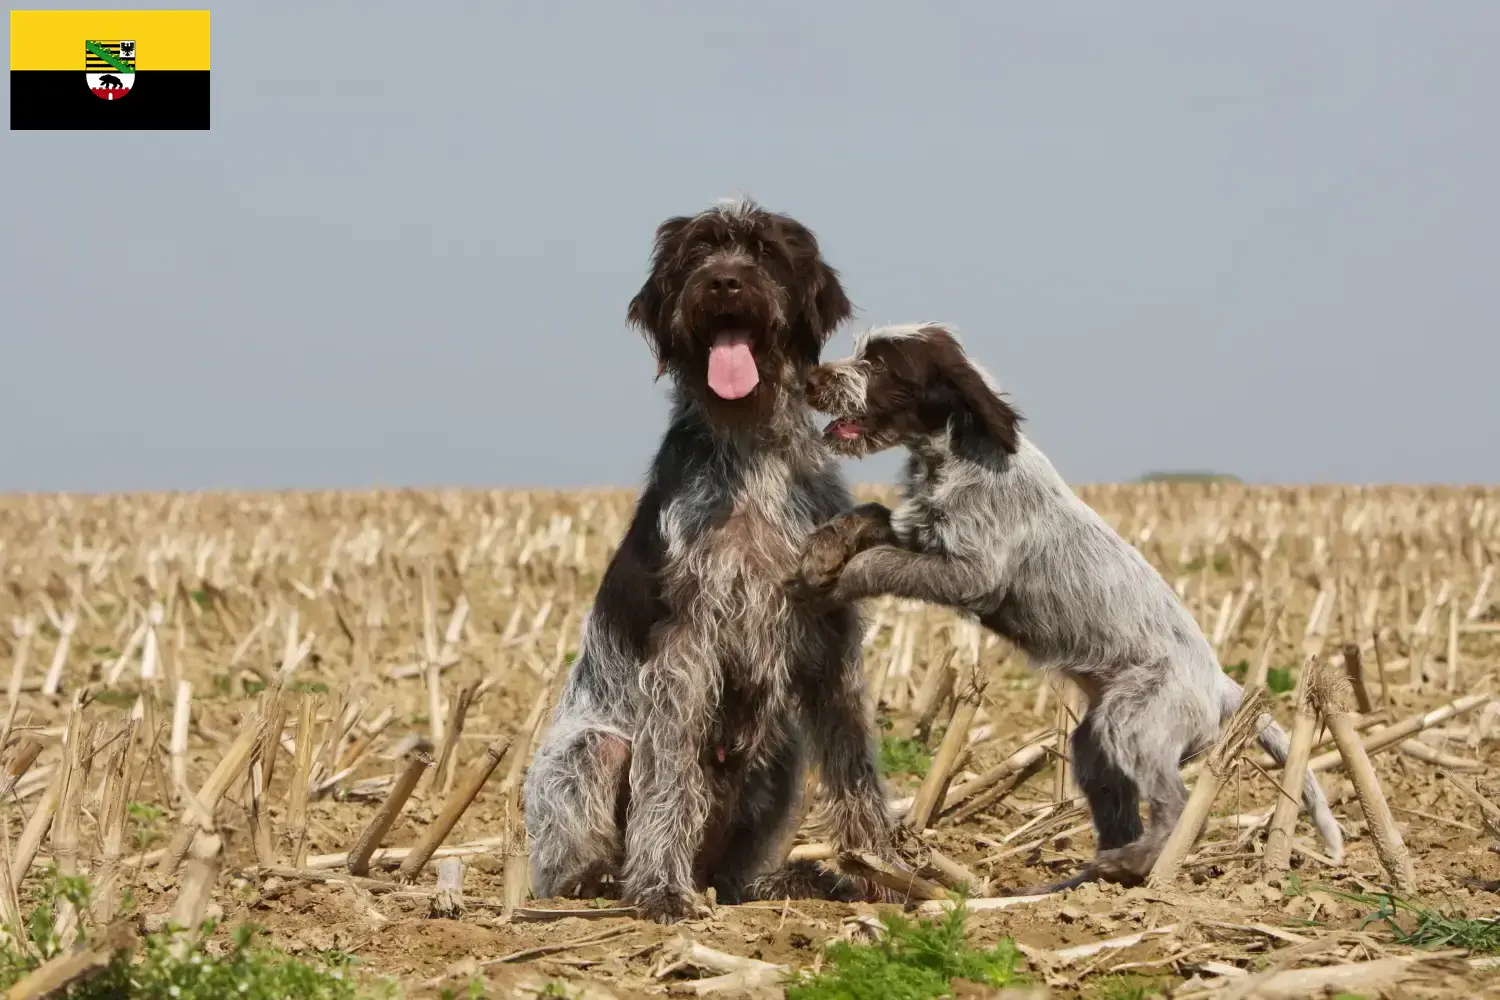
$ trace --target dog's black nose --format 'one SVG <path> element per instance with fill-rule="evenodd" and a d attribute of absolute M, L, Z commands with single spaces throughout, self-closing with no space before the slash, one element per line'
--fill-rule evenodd
<path fill-rule="evenodd" d="M 738 276 L 731 274 L 720 274 L 712 277 L 709 282 L 709 288 L 712 294 L 724 296 L 735 295 L 741 291 L 742 284 Z"/>

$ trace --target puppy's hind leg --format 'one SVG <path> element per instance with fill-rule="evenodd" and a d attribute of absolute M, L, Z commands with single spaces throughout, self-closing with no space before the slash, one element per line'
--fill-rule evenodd
<path fill-rule="evenodd" d="M 1106 748 L 1101 729 L 1103 716 L 1098 709 L 1091 709 L 1083 718 L 1072 734 L 1070 759 L 1076 782 L 1088 801 L 1099 851 L 1117 850 L 1140 839 L 1144 831 L 1139 812 L 1139 792 L 1134 779 L 1120 768 Z M 1048 894 L 1076 887 L 1101 877 L 1092 862 L 1076 875 L 1057 883 L 1007 890 L 1002 894 L 1011 896 Z"/>
<path fill-rule="evenodd" d="M 539 898 L 562 896 L 587 897 L 597 895 L 601 878 L 619 871 L 623 848 L 623 819 L 628 800 L 628 779 L 631 745 L 620 732 L 600 728 L 580 727 L 566 733 L 558 732 L 538 752 L 529 770 L 526 786 L 525 817 L 530 840 L 532 892 Z"/>
<path fill-rule="evenodd" d="M 1131 779 L 1148 806 L 1149 820 L 1143 833 L 1124 845 L 1101 848 L 1092 867 L 1099 878 L 1131 885 L 1145 881 L 1186 806 L 1188 792 L 1180 774 L 1185 750 L 1192 756 L 1211 746 L 1217 736 L 1217 718 L 1207 711 L 1195 692 L 1175 692 L 1168 683 L 1146 691 L 1125 689 L 1104 703 L 1099 732 L 1101 750 L 1108 761 Z"/>

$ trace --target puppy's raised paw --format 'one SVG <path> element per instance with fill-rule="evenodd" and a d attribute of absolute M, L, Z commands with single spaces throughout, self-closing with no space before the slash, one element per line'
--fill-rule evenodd
<path fill-rule="evenodd" d="M 855 553 L 847 534 L 839 525 L 828 525 L 813 532 L 805 543 L 799 560 L 798 577 L 800 583 L 815 590 L 827 590 L 836 584 L 844 568 Z"/>

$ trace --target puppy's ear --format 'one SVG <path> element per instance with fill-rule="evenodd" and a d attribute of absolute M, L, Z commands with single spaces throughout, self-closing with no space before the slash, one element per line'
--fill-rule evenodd
<path fill-rule="evenodd" d="M 671 340 L 671 311 L 675 306 L 669 286 L 670 274 L 679 255 L 681 236 L 691 221 L 690 217 L 675 217 L 667 220 L 658 227 L 655 234 L 650 275 L 630 303 L 627 312 L 627 322 L 646 334 L 659 365 L 665 365 L 669 360 Z"/>
<path fill-rule="evenodd" d="M 991 438 L 1008 454 L 1013 454 L 1019 449 L 1019 425 L 1022 419 L 1021 414 L 997 394 L 956 344 L 952 344 L 952 349 L 941 351 L 937 364 L 940 373 L 957 391 L 971 412 Z"/>

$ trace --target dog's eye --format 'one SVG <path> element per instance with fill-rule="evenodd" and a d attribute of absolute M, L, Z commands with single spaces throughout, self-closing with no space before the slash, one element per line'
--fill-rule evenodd
<path fill-rule="evenodd" d="M 771 258 L 773 254 L 773 252 L 769 244 L 759 244 L 758 255 L 760 259 L 765 260 Z"/>

